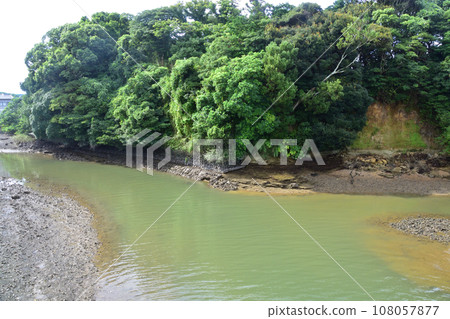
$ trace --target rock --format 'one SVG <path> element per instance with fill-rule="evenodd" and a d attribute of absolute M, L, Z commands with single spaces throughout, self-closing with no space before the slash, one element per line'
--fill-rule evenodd
<path fill-rule="evenodd" d="M 437 177 L 444 178 L 448 178 L 450 177 L 450 173 L 443 170 L 434 170 L 432 174 Z"/>
<path fill-rule="evenodd" d="M 382 172 L 378 174 L 380 175 L 378 176 L 381 176 L 387 178 L 394 178 L 394 175 L 390 173 L 386 172 Z"/>
<path fill-rule="evenodd" d="M 299 187 L 299 185 L 298 184 L 294 182 L 295 183 L 290 183 L 288 186 L 289 189 L 298 189 Z"/>
<path fill-rule="evenodd" d="M 418 161 L 416 166 L 415 169 L 417 173 L 421 174 L 425 174 L 430 172 L 431 170 L 429 166 L 427 164 L 425 160 L 422 160 Z"/>
<path fill-rule="evenodd" d="M 317 175 L 319 174 L 314 172 L 310 174 L 312 177 L 319 176 Z"/>
<path fill-rule="evenodd" d="M 10 197 L 15 200 L 20 199 L 20 196 L 18 195 L 14 195 Z"/>
<path fill-rule="evenodd" d="M 403 174 L 402 173 L 403 171 L 401 167 L 396 167 L 392 169 L 392 174 L 397 175 Z"/>

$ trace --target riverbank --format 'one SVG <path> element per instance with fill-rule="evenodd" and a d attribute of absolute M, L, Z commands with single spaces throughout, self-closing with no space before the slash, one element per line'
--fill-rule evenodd
<path fill-rule="evenodd" d="M 240 190 L 247 192 L 257 191 L 261 192 L 260 184 L 269 191 L 273 193 L 284 194 L 300 194 L 317 191 L 321 187 L 328 189 L 335 187 L 336 189 L 330 192 L 356 193 L 347 190 L 351 187 L 361 188 L 361 191 L 373 190 L 375 186 L 372 182 L 373 179 L 377 179 L 382 192 L 386 192 L 385 183 L 390 181 L 392 188 L 397 187 L 407 194 L 411 194 L 411 189 L 415 188 L 417 192 L 425 192 L 431 190 L 434 192 L 441 190 L 448 191 L 448 184 L 444 184 L 449 180 L 444 176 L 440 177 L 436 176 L 432 177 L 428 175 L 436 171 L 446 169 L 445 162 L 440 162 L 440 158 L 430 154 L 426 156 L 426 160 L 421 159 L 423 155 L 413 154 L 404 154 L 399 157 L 393 156 L 385 163 L 377 158 L 385 155 L 368 154 L 355 159 L 351 161 L 342 156 L 328 157 L 326 159 L 327 167 L 314 167 L 310 166 L 298 167 L 293 166 L 283 167 L 279 167 L 275 165 L 270 165 L 266 167 L 255 166 L 251 165 L 241 170 L 226 173 L 183 165 L 173 164 L 166 166 L 165 170 L 171 173 L 190 178 L 196 178 L 200 175 L 202 180 L 209 182 L 214 187 L 221 184 L 230 185 L 234 181 Z M 120 152 L 115 153 L 102 150 L 95 151 L 79 149 L 69 149 L 54 145 L 39 144 L 39 142 L 35 142 L 28 145 L 17 145 L 17 151 L 28 151 L 34 153 L 45 153 L 58 159 L 63 159 L 83 161 L 93 161 L 112 164 L 124 165 L 124 154 Z M 373 203 L 367 202 L 359 206 L 352 206 L 360 201 L 359 196 L 347 196 L 342 204 L 334 204 L 334 196 L 330 196 L 330 214 L 327 218 L 330 224 L 330 216 L 335 216 L 337 222 L 342 221 L 342 217 L 352 213 L 357 215 L 364 212 Z M 143 173 L 137 173 L 129 170 L 107 166 L 88 164 L 87 167 L 91 167 L 89 173 L 81 175 L 80 181 L 89 181 L 89 176 L 96 176 L 101 180 L 102 174 L 96 175 L 98 171 L 114 169 L 112 170 L 125 174 L 126 178 L 122 178 L 117 182 L 122 183 L 130 174 L 147 181 L 149 185 L 155 186 L 164 190 L 169 189 L 173 186 L 172 179 L 168 179 L 169 181 L 165 187 L 161 184 L 156 184 L 151 181 L 152 177 L 147 176 Z M 200 201 L 206 208 L 209 199 L 215 196 L 219 196 L 230 197 L 220 192 L 207 192 L 205 198 L 197 197 L 193 200 L 196 202 Z M 403 156 L 407 156 L 405 160 L 411 161 L 407 171 L 397 174 L 395 168 L 400 165 L 396 161 Z M 392 207 L 397 207 L 390 201 L 409 201 L 409 199 L 399 198 L 380 197 L 380 201 L 387 201 L 387 205 L 383 207 L 383 211 L 387 211 Z M 47 166 L 47 173 L 52 171 L 57 167 L 69 165 L 77 166 L 81 163 L 62 162 L 52 161 L 52 165 Z M 446 203 L 447 198 L 432 198 L 413 198 L 412 201 L 419 201 L 438 202 L 444 200 L 443 203 Z M 27 166 L 32 172 L 36 167 L 36 172 L 40 172 L 35 162 L 33 162 L 34 157 L 42 159 L 43 155 L 33 156 Z M 28 243 L 31 241 L 39 241 L 40 237 L 31 236 L 23 238 L 22 242 L 26 245 L 33 247 L 34 243 Z M 382 171 L 376 167 L 384 167 L 385 170 L 392 170 L 392 178 L 379 175 Z M 424 161 L 426 167 L 421 167 L 424 169 L 422 173 L 414 166 L 417 160 Z M 111 197 L 134 198 L 129 195 L 135 196 L 139 193 L 140 183 L 137 183 L 139 187 L 137 192 L 127 192 L 125 196 L 113 196 Z M 16 256 L 27 256 L 28 253 L 15 247 Z M 132 236 L 122 243 L 127 244 L 131 241 L 135 240 L 135 230 L 129 232 Z M 74 175 L 71 174 L 66 177 L 67 184 L 75 183 L 74 179 Z M 429 207 L 428 205 L 420 206 L 413 205 L 409 211 L 412 215 L 416 213 L 415 207 Z M 53 264 L 54 255 L 43 256 L 41 260 L 50 260 Z M 14 220 L 7 220 L 1 223 L 9 226 L 10 222 L 14 226 Z M 92 282 L 92 278 L 85 278 L 87 288 Z M 93 298 L 93 293 L 90 292 L 84 296 L 88 299 Z M 181 185 L 180 189 L 175 191 L 177 195 L 185 189 Z M 22 158 L 22 156 L 11 156 L 8 155 L 4 158 Z M 254 200 L 259 205 L 264 205 L 265 201 Z M 107 245 L 100 235 L 102 239 L 102 251 Z M 97 188 L 103 190 L 106 184 L 100 184 Z M 69 168 L 58 172 L 58 176 L 65 171 L 71 171 Z M 301 203 L 304 198 L 296 198 L 292 197 L 292 199 L 297 200 Z M 97 263 L 100 265 L 105 264 L 110 265 L 110 261 Z M 148 203 L 143 202 L 142 207 L 149 208 Z M 42 280 L 41 284 L 51 279 L 51 276 L 46 279 Z M 70 297 L 54 297 L 59 299 L 64 298 L 68 299 L 77 297 Z M 367 183 L 367 188 L 361 187 L 361 183 Z M 304 211 L 316 212 L 307 207 Z M 330 228 L 329 233 L 334 234 L 334 228 Z M 409 182 L 398 182 L 406 178 Z M 39 275 L 31 274 L 39 279 L 40 273 L 36 273 Z M 408 236 L 401 235 L 397 237 L 404 237 L 409 240 Z M 72 251 L 68 255 L 76 254 L 78 252 Z M 368 164 L 361 165 L 357 168 L 359 162 Z M 312 216 L 312 221 L 317 220 L 316 216 Z M 424 180 L 429 180 L 431 183 L 423 183 Z M 41 175 L 44 179 L 47 174 L 36 174 Z M 144 211 L 147 209 L 138 209 L 134 208 L 138 211 Z M 101 225 L 98 229 L 104 228 L 106 225 Z M 34 299 L 46 299 L 39 296 Z M 119 207 L 123 206 L 117 204 L 112 206 Z M 108 186 L 116 184 L 108 182 Z M 142 194 L 139 198 L 146 198 Z M 15 200 L 22 201 L 22 197 Z M 439 205 L 440 209 L 446 205 Z M 310 199 L 305 197 L 305 202 Z M 353 167 L 347 167 L 350 163 Z M 115 257 L 118 254 L 110 254 Z M 329 202 L 326 198 L 324 202 Z M 57 269 L 53 272 L 57 274 Z M 3 214 L 4 209 L 0 210 Z M 15 164 L 11 167 L 17 167 Z M 76 169 L 76 175 L 79 175 Z M 9 171 L 13 172 L 14 168 Z M 38 211 L 39 207 L 34 210 Z M 148 221 L 145 217 L 143 220 Z M 145 224 L 140 222 L 139 225 Z"/>
<path fill-rule="evenodd" d="M 0 178 L 0 300 L 94 300 L 95 288 L 95 281 L 99 272 L 93 263 L 99 244 L 96 232 L 92 226 L 93 216 L 89 210 L 64 194 L 47 195 L 27 187 L 20 181 L 10 178 Z"/>
<path fill-rule="evenodd" d="M 209 167 L 194 167 L 186 163 L 186 157 L 182 155 L 172 155 L 172 162 L 164 166 L 161 171 L 191 179 L 197 179 L 200 175 L 200 180 L 206 182 L 212 187 L 226 191 L 238 191 L 263 192 L 261 186 L 274 194 L 303 194 L 315 192 L 342 194 L 401 195 L 450 195 L 450 172 L 449 157 L 435 153 L 414 152 L 410 153 L 402 153 L 387 151 L 373 151 L 336 154 L 325 157 L 326 166 L 319 166 L 314 163 L 308 162 L 301 166 L 290 165 L 281 166 L 273 162 L 266 166 L 250 165 L 238 170 L 225 172 Z M 65 147 L 47 142 L 37 141 L 25 143 L 17 143 L 8 135 L 0 134 L 0 150 L 13 149 L 20 151 L 43 153 L 48 154 L 58 159 L 64 159 L 82 161 L 90 161 L 125 166 L 125 152 L 112 149 L 85 149 Z"/>

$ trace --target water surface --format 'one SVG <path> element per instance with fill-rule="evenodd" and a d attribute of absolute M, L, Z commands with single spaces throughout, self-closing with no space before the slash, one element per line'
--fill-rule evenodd
<path fill-rule="evenodd" d="M 101 271 L 108 270 L 100 280 L 97 299 L 102 300 L 369 300 L 369 296 L 322 250 L 308 236 L 282 209 L 267 196 L 217 191 L 199 181 L 156 222 L 134 246 L 130 246 L 193 182 L 162 173 L 151 176 L 128 168 L 84 162 L 60 161 L 43 156 L 28 154 L 0 154 L 0 175 L 67 186 L 92 206 L 103 222 L 98 226 L 105 242 L 96 262 Z M 450 300 L 450 253 L 448 246 L 414 238 L 386 228 L 375 222 L 389 217 L 423 213 L 449 215 L 450 197 L 407 197 L 315 194 L 298 196 L 276 196 L 277 201 L 377 300 Z M 118 262 L 108 269 L 115 259 L 123 254 Z"/>

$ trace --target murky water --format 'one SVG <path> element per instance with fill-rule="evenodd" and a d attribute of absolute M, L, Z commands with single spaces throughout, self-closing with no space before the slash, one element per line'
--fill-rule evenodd
<path fill-rule="evenodd" d="M 96 210 L 103 222 L 99 227 L 105 244 L 98 258 L 98 266 L 105 274 L 100 280 L 97 298 L 103 300 L 369 300 L 369 296 L 278 206 L 268 196 L 224 192 L 212 189 L 199 182 L 189 189 L 179 201 L 170 206 L 193 182 L 161 173 L 150 176 L 132 169 L 100 164 L 54 160 L 47 157 L 27 154 L 0 154 L 0 174 L 69 186 Z M 414 238 L 386 228 L 375 222 L 389 217 L 422 213 L 450 215 L 450 197 L 406 197 L 315 194 L 300 196 L 279 196 L 275 198 L 341 265 L 351 275 L 377 300 L 450 300 L 450 251 L 448 246 Z M 133 247 L 129 247 L 147 228 L 148 230 Z M 120 259 L 110 267 L 114 260 L 122 255 Z"/>

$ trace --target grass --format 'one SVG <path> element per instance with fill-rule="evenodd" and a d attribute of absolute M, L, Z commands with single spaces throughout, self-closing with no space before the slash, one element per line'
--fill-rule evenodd
<path fill-rule="evenodd" d="M 31 137 L 27 135 L 23 134 L 17 134 L 12 137 L 12 138 L 15 143 L 23 143 L 32 142 L 34 139 Z"/>
<path fill-rule="evenodd" d="M 386 122 L 376 126 L 373 124 L 368 123 L 364 129 L 359 134 L 352 146 L 353 149 L 387 149 L 410 150 L 418 150 L 426 148 L 427 146 L 420 133 L 420 128 L 413 120 L 401 121 L 388 120 Z"/>

